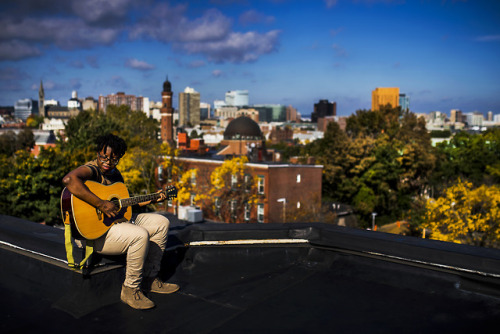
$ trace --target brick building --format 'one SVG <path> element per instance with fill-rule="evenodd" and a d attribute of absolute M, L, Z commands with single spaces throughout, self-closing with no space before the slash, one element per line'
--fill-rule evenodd
<path fill-rule="evenodd" d="M 258 203 L 252 207 L 240 203 L 238 208 L 241 213 L 231 222 L 268 223 L 281 223 L 287 220 L 286 216 L 288 212 L 303 208 L 313 202 L 321 203 L 322 179 L 323 165 L 303 165 L 260 163 L 247 163 L 247 173 L 241 177 L 234 176 L 231 182 L 244 182 L 248 177 L 257 178 L 257 191 L 260 196 Z M 176 157 L 177 162 L 181 164 L 183 170 L 197 169 L 197 176 L 190 181 L 196 185 L 195 189 L 208 191 L 210 187 L 210 175 L 215 169 L 223 164 L 223 160 L 192 157 Z M 210 205 L 215 207 L 209 208 L 201 206 L 193 200 L 192 205 L 200 206 L 201 211 L 214 210 L 218 204 L 215 197 Z M 163 187 L 169 182 L 169 178 L 165 175 Z M 169 211 L 173 212 L 174 208 L 170 206 Z M 163 172 L 168 176 L 168 171 Z"/>
<path fill-rule="evenodd" d="M 129 106 L 132 111 L 145 111 L 144 104 L 144 100 L 143 96 L 137 97 L 134 95 L 127 95 L 123 92 L 119 92 L 116 94 L 111 94 L 106 96 L 100 95 L 98 101 L 98 107 L 100 111 L 105 112 L 108 105 L 114 105 L 119 106 L 124 105 Z"/>

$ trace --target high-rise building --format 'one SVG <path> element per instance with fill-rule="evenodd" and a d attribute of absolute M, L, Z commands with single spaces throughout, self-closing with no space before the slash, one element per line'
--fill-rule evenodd
<path fill-rule="evenodd" d="M 163 83 L 162 100 L 162 106 L 160 111 L 161 119 L 161 136 L 162 142 L 167 143 L 174 148 L 175 142 L 173 136 L 173 113 L 172 100 L 173 92 L 172 94 L 171 84 L 168 79 Z"/>
<path fill-rule="evenodd" d="M 209 103 L 201 102 L 200 105 L 200 119 L 203 120 L 210 119 L 211 117 L 211 106 Z"/>
<path fill-rule="evenodd" d="M 405 94 L 399 94 L 399 104 L 401 108 L 402 111 L 410 111 L 410 101 L 409 96 L 408 96 Z"/>
<path fill-rule="evenodd" d="M 464 122 L 464 118 L 461 110 L 455 109 L 451 109 L 450 114 L 450 123 Z"/>
<path fill-rule="evenodd" d="M 330 102 L 327 100 L 320 100 L 318 103 L 314 104 L 314 110 L 312 114 L 311 115 L 311 120 L 313 123 L 317 123 L 319 118 L 323 118 L 329 116 L 336 116 L 336 102 Z"/>
<path fill-rule="evenodd" d="M 39 114 L 40 116 L 45 117 L 45 101 L 44 103 L 45 98 L 43 86 L 42 79 L 40 83 L 39 94 L 39 102 L 38 100 Z"/>
<path fill-rule="evenodd" d="M 85 110 L 97 110 L 97 101 L 92 97 L 86 97 L 83 102 L 82 105 L 82 109 Z"/>
<path fill-rule="evenodd" d="M 127 95 L 123 92 L 119 92 L 116 94 L 112 94 L 105 96 L 99 96 L 98 103 L 100 111 L 105 112 L 108 105 L 114 105 L 118 106 L 125 105 L 129 106 L 132 111 L 144 111 L 144 100 L 143 96 L 137 97 L 134 95 Z"/>
<path fill-rule="evenodd" d="M 231 106 L 236 106 L 241 107 L 250 105 L 249 104 L 249 95 L 248 90 L 236 90 L 232 91 L 228 91 L 225 95 L 225 101 L 226 105 Z"/>
<path fill-rule="evenodd" d="M 492 111 L 488 111 L 487 114 L 487 121 L 492 122 L 493 120 L 493 113 Z"/>
<path fill-rule="evenodd" d="M 295 122 L 300 122 L 301 120 L 300 113 L 297 112 L 297 109 L 290 105 L 286 108 L 286 121 Z"/>
<path fill-rule="evenodd" d="M 200 93 L 196 92 L 193 88 L 187 87 L 184 91 L 179 94 L 179 126 L 194 126 L 200 124 Z"/>
<path fill-rule="evenodd" d="M 374 111 L 380 109 L 380 106 L 385 106 L 389 103 L 393 109 L 399 106 L 399 99 L 400 95 L 399 92 L 399 88 L 394 87 L 392 88 L 377 88 L 372 91 L 372 110 Z"/>
<path fill-rule="evenodd" d="M 20 119 L 25 122 L 30 115 L 33 114 L 37 114 L 38 112 L 38 102 L 32 99 L 20 99 L 15 103 L 14 110 L 14 115 L 16 119 Z"/>

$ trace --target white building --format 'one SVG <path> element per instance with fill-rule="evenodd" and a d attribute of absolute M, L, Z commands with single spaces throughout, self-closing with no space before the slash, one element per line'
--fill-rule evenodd
<path fill-rule="evenodd" d="M 80 109 L 81 107 L 81 103 L 79 99 L 76 91 L 72 91 L 72 96 L 70 100 L 68 100 L 68 109 Z"/>
<path fill-rule="evenodd" d="M 226 105 L 231 106 L 236 106 L 240 107 L 249 105 L 249 95 L 248 90 L 233 90 L 235 91 L 230 91 L 226 92 L 225 97 L 225 101 Z"/>
<path fill-rule="evenodd" d="M 42 130 L 47 131 L 54 131 L 54 133 L 59 133 L 59 132 L 64 130 L 65 128 L 66 121 L 61 119 L 51 119 L 45 118 L 43 123 L 41 125 Z"/>

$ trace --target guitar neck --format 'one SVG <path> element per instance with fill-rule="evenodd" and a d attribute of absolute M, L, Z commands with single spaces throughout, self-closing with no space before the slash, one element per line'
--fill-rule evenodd
<path fill-rule="evenodd" d="M 153 194 L 141 195 L 137 196 L 128 198 L 121 199 L 119 200 L 121 205 L 121 207 L 126 207 L 135 205 L 144 202 L 152 201 L 157 199 L 161 197 L 161 193 L 151 193 Z"/>

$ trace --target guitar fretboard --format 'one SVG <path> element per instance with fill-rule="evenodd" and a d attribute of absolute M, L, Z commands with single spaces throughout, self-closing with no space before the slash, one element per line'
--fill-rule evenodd
<path fill-rule="evenodd" d="M 129 198 L 121 199 L 119 200 L 121 205 L 121 207 L 126 207 L 138 204 L 139 203 L 151 201 L 160 198 L 161 194 L 162 193 L 154 193 L 152 194 L 142 195 Z"/>

